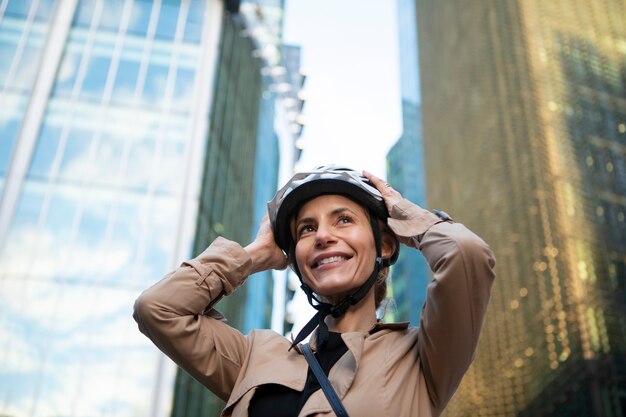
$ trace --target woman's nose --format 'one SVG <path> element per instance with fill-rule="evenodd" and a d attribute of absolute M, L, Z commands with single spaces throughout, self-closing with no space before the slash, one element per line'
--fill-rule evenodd
<path fill-rule="evenodd" d="M 329 244 L 333 243 L 336 240 L 331 230 L 328 226 L 319 225 L 316 231 L 316 238 L 315 243 L 316 247 L 324 247 Z"/>

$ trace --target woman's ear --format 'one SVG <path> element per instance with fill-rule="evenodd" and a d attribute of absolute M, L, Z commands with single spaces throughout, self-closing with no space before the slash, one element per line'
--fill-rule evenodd
<path fill-rule="evenodd" d="M 397 245 L 398 243 L 391 231 L 389 231 L 386 226 L 381 232 L 381 254 L 383 259 L 390 259 L 397 249 Z"/>

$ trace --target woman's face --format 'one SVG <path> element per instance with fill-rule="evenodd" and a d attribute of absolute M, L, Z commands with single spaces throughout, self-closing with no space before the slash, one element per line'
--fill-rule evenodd
<path fill-rule="evenodd" d="M 345 197 L 338 195 L 325 195 L 314 198 L 303 205 L 295 218 L 296 261 L 305 281 L 316 294 L 331 299 L 349 293 L 363 284 L 372 272 L 375 262 L 376 253 L 373 234 L 367 212 L 362 206 Z"/>

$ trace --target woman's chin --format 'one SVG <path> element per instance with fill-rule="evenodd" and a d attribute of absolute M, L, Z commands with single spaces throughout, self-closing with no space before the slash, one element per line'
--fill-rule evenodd
<path fill-rule="evenodd" d="M 312 288 L 315 293 L 323 299 L 323 301 L 327 302 L 331 304 L 335 304 L 341 301 L 347 296 L 356 290 L 356 289 L 346 285 L 341 286 L 334 286 L 331 288 L 325 288 L 323 287 L 316 290 Z"/>

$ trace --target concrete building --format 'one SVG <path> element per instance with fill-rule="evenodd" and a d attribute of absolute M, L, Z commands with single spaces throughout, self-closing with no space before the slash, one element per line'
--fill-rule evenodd
<path fill-rule="evenodd" d="M 417 0 L 427 192 L 430 206 L 441 207 L 482 236 L 494 249 L 497 259 L 497 277 L 476 360 L 446 412 L 447 416 L 623 416 L 626 412 L 626 153 L 626 59 L 623 45 L 626 41 L 626 6 L 622 0 L 553 2 L 523 1 L 469 3 Z"/>

